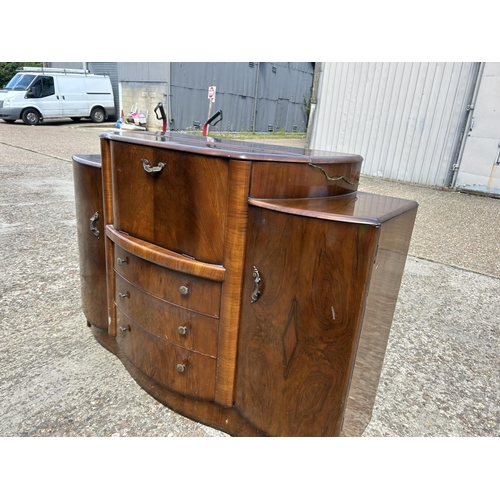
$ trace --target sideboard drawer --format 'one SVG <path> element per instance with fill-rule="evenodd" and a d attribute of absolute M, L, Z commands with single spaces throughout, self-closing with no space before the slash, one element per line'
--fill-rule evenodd
<path fill-rule="evenodd" d="M 119 275 L 115 273 L 116 282 L 115 291 L 115 304 L 128 316 L 145 329 L 157 335 L 183 347 L 213 357 L 217 357 L 217 349 L 219 320 L 205 315 L 196 313 L 170 304 L 145 292 L 134 286 Z"/>
<path fill-rule="evenodd" d="M 117 340 L 121 350 L 131 363 L 146 375 L 167 388 L 185 395 L 202 399 L 213 400 L 215 396 L 216 359 L 193 352 L 175 345 L 164 339 L 150 333 L 140 327 L 130 318 L 117 308 L 117 323 L 118 327 Z"/>
<path fill-rule="evenodd" d="M 163 149 L 129 144 L 111 142 L 113 197 L 113 215 L 115 228 L 132 236 L 207 263 L 222 264 L 226 214 L 228 174 L 228 163 L 225 159 L 208 157 Z M 160 170 L 149 172 L 145 170 L 151 168 Z"/>
<path fill-rule="evenodd" d="M 221 283 L 212 281 L 187 274 L 171 270 L 142 259 L 126 251 L 119 246 L 115 245 L 115 257 L 114 268 L 116 272 L 131 283 L 151 294 L 168 302 L 218 318 L 220 309 Z"/>

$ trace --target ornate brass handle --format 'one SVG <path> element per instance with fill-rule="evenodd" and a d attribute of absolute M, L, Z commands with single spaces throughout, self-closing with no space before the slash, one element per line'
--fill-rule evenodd
<path fill-rule="evenodd" d="M 260 295 L 260 286 L 261 280 L 259 272 L 255 266 L 253 266 L 253 271 L 252 276 L 254 280 L 254 290 L 251 296 L 251 303 L 253 303 L 257 301 Z"/>
<path fill-rule="evenodd" d="M 98 229 L 96 228 L 94 223 L 98 220 L 99 216 L 98 212 L 95 212 L 91 218 L 90 219 L 90 229 L 97 238 L 99 239 L 100 233 Z"/>
<path fill-rule="evenodd" d="M 143 167 L 146 172 L 151 173 L 161 172 L 166 166 L 166 164 L 162 162 L 159 162 L 157 166 L 151 166 L 148 160 L 143 158 L 141 160 Z"/>
<path fill-rule="evenodd" d="M 348 180 L 347 178 L 342 175 L 341 175 L 337 177 L 333 177 L 329 176 L 327 172 L 320 166 L 312 163 L 308 163 L 308 165 L 314 168 L 316 168 L 322 171 L 328 181 L 337 181 L 342 180 L 351 185 L 359 185 L 359 182 L 353 181 Z"/>

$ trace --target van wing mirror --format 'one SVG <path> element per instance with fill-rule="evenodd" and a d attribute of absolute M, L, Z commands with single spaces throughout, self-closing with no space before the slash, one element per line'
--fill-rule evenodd
<path fill-rule="evenodd" d="M 41 91 L 40 87 L 36 86 L 34 86 L 27 91 L 26 96 L 27 98 L 34 97 L 32 98 L 37 98 L 41 96 Z"/>

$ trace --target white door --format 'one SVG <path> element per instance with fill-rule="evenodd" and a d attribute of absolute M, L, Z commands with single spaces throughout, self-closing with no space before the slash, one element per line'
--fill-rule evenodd
<path fill-rule="evenodd" d="M 486 63 L 480 85 L 477 100 L 473 114 L 473 119 L 466 143 L 455 186 L 458 190 L 467 190 L 476 191 L 488 194 L 500 195 L 500 67 L 500 63 Z"/>
<path fill-rule="evenodd" d="M 84 117 L 89 115 L 88 99 L 84 79 L 85 78 L 77 75 L 64 75 L 66 76 L 57 77 L 57 81 L 62 108 L 62 115 L 68 117 Z"/>
<path fill-rule="evenodd" d="M 53 76 L 42 75 L 36 78 L 28 91 L 25 106 L 30 104 L 40 109 L 41 113 L 44 118 L 52 118 L 61 116 L 61 104 Z"/>

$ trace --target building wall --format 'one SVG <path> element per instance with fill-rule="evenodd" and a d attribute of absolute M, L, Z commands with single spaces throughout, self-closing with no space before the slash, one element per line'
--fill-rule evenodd
<path fill-rule="evenodd" d="M 476 100 L 472 114 L 462 157 L 458 167 L 458 175 L 455 188 L 462 191 L 472 191 L 490 195 L 500 198 L 500 62 L 487 62 L 482 66 L 481 76 Z"/>
<path fill-rule="evenodd" d="M 287 131 L 295 130 L 305 132 L 307 128 L 307 105 L 309 101 L 313 74 L 313 63 L 301 62 L 290 63 L 254 62 L 207 62 L 203 63 L 177 62 L 171 64 L 171 80 L 173 129 L 184 130 L 202 126 L 209 116 L 208 87 L 216 86 L 216 98 L 211 109 L 211 114 L 220 109 L 223 113 L 223 121 L 215 128 L 225 131 L 248 131 L 265 132 L 283 129 Z"/>
<path fill-rule="evenodd" d="M 362 172 L 367 175 L 434 186 L 448 186 L 452 180 L 453 169 L 464 133 L 468 110 L 477 79 L 479 63 L 442 63 L 415 62 L 405 63 L 375 63 L 324 63 L 318 90 L 318 100 L 309 146 L 315 149 L 361 154 L 365 158 Z"/>
<path fill-rule="evenodd" d="M 210 114 L 222 109 L 223 120 L 211 130 L 228 131 L 249 131 L 264 132 L 281 130 L 306 132 L 308 117 L 307 111 L 310 97 L 314 67 L 313 62 L 137 62 L 97 63 L 63 62 L 46 64 L 55 67 L 80 68 L 85 67 L 98 74 L 108 74 L 114 86 L 117 115 L 123 110 L 125 115 L 135 107 L 148 116 L 147 127 L 153 129 L 161 129 L 162 122 L 157 120 L 153 110 L 159 102 L 163 102 L 169 120 L 168 129 L 173 130 L 191 130 L 202 127 Z M 217 86 L 216 98 L 211 107 L 208 98 L 209 86 Z"/>
<path fill-rule="evenodd" d="M 125 116 L 134 110 L 136 110 L 147 117 L 146 126 L 148 130 L 162 129 L 162 121 L 157 119 L 154 110 L 159 102 L 166 103 L 169 90 L 168 84 L 169 74 L 169 63 L 161 62 L 120 62 L 118 65 L 118 77 L 120 84 L 120 104 Z"/>
<path fill-rule="evenodd" d="M 147 82 L 167 82 L 168 78 L 168 70 L 169 62 L 118 62 L 118 73 L 120 81 Z"/>
<path fill-rule="evenodd" d="M 117 120 L 120 115 L 120 100 L 119 91 L 118 68 L 118 63 L 114 62 L 87 62 L 87 67 L 90 72 L 94 74 L 103 75 L 109 76 L 113 90 L 115 105 L 115 112 L 114 116 L 109 117 L 110 120 Z"/>
<path fill-rule="evenodd" d="M 163 122 L 156 117 L 154 110 L 159 102 L 164 102 L 165 98 L 168 94 L 168 88 L 166 83 L 146 82 L 125 82 L 120 83 L 121 89 L 121 97 L 122 107 L 125 116 L 132 111 L 136 110 L 146 116 L 146 128 L 149 130 L 161 130 Z"/>

